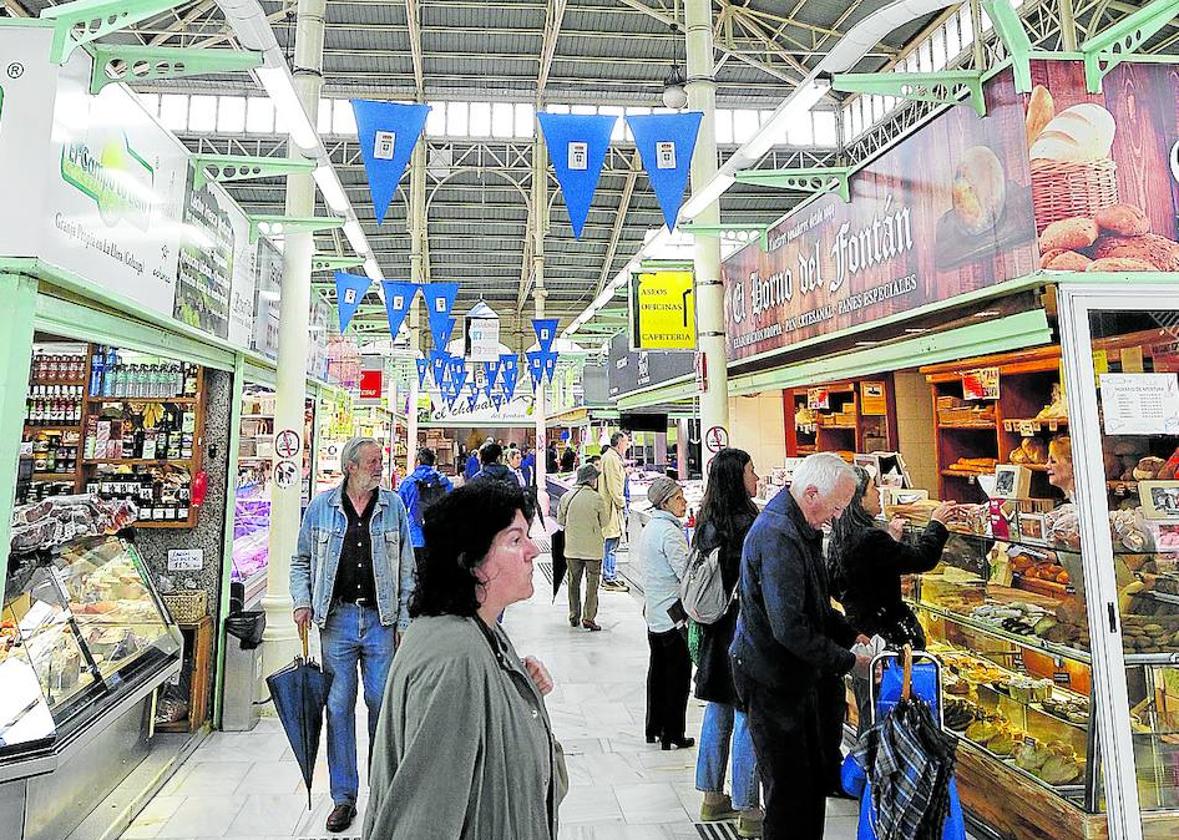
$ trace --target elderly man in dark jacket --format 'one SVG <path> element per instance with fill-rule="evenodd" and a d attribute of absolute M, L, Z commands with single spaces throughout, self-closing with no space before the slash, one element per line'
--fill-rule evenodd
<path fill-rule="evenodd" d="M 852 498 L 856 482 L 851 467 L 831 453 L 818 453 L 807 458 L 795 469 L 791 489 L 776 496 L 757 519 L 744 544 L 740 580 L 741 610 L 731 650 L 735 686 L 747 712 L 764 793 L 763 840 L 818 840 L 824 833 L 827 782 L 823 742 L 822 685 L 858 666 L 867 668 L 868 660 L 849 651 L 859 635 L 831 605 L 822 555 L 822 525 L 837 517 Z"/>

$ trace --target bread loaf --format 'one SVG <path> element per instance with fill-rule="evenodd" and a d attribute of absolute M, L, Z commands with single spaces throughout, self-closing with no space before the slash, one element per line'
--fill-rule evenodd
<path fill-rule="evenodd" d="M 1116 204 L 1102 209 L 1096 214 L 1095 221 L 1101 231 L 1129 237 L 1140 236 L 1150 232 L 1150 222 L 1143 209 L 1127 204 Z"/>
<path fill-rule="evenodd" d="M 975 146 L 966 150 L 955 172 L 952 188 L 953 209 L 959 221 L 968 232 L 975 234 L 994 228 L 1002 216 L 1006 195 L 1006 178 L 999 160 L 991 150 L 984 146 Z"/>
<path fill-rule="evenodd" d="M 1053 99 L 1047 88 L 1042 85 L 1035 85 L 1030 96 L 1026 118 L 1026 135 L 1029 148 L 1031 148 L 1035 142 L 1055 115 L 1055 109 Z"/>
<path fill-rule="evenodd" d="M 1136 237 L 1127 237 L 1115 235 L 1102 236 L 1097 242 L 1093 252 L 1095 259 L 1101 259 L 1113 257 L 1126 258 L 1143 261 L 1160 271 L 1175 272 L 1179 271 L 1179 244 L 1155 234 L 1147 234 Z"/>
<path fill-rule="evenodd" d="M 1107 257 L 1090 262 L 1084 270 L 1091 272 L 1152 272 L 1157 270 L 1153 265 L 1140 259 L 1121 257 Z"/>
<path fill-rule="evenodd" d="M 1072 251 L 1088 248 L 1097 240 L 1098 232 L 1096 223 L 1091 219 L 1079 216 L 1059 220 L 1048 225 L 1040 236 L 1040 251 L 1044 252 L 1055 249 L 1062 249 Z"/>
<path fill-rule="evenodd" d="M 1070 251 L 1062 251 L 1048 263 L 1044 267 L 1051 270 L 1070 271 L 1085 271 L 1092 261 L 1089 258 L 1078 252 L 1069 250 Z"/>
<path fill-rule="evenodd" d="M 1049 159 L 1068 162 L 1085 162 L 1109 157 L 1116 127 L 1113 117 L 1104 107 L 1091 103 L 1082 103 L 1057 114 L 1047 125 L 1032 146 L 1030 152 L 1031 159 Z"/>

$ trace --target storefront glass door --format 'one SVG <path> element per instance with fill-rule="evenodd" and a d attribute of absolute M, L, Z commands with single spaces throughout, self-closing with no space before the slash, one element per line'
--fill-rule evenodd
<path fill-rule="evenodd" d="M 1049 469 L 1072 471 L 1080 519 L 1097 704 L 1093 716 L 1100 743 L 1111 838 L 1170 837 L 1179 808 L 1179 424 L 1179 285 L 1138 288 L 1062 287 L 1059 298 L 1062 341 L 1074 462 L 1050 464 Z"/>

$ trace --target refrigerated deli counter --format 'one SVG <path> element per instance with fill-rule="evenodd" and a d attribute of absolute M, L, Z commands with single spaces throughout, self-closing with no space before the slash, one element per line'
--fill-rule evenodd
<path fill-rule="evenodd" d="M 124 523 L 101 521 L 109 506 L 94 497 L 57 497 L 38 506 L 55 505 L 60 515 L 44 517 L 36 549 L 10 554 L 0 629 L 0 818 L 5 838 L 60 840 L 70 834 L 84 818 L 134 770 L 151 749 L 153 692 L 181 670 L 181 635 L 155 590 L 139 552 L 128 539 L 101 533 L 62 540 L 63 530 L 74 526 L 80 531 L 115 531 Z"/>

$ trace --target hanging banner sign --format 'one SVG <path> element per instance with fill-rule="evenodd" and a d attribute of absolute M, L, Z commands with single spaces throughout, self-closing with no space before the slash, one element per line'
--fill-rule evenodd
<path fill-rule="evenodd" d="M 344 333 L 358 308 L 371 283 L 371 279 L 366 276 L 359 276 L 336 270 L 335 278 L 338 320 L 340 334 Z"/>
<path fill-rule="evenodd" d="M 558 182 L 561 187 L 575 237 L 580 239 L 609 145 L 611 133 L 618 118 L 612 116 L 539 113 L 537 115 Z"/>
<path fill-rule="evenodd" d="M 430 354 L 430 364 L 431 370 L 435 383 L 441 388 L 448 372 L 448 358 L 444 352 L 437 350 L 432 350 Z"/>
<path fill-rule="evenodd" d="M 419 104 L 408 105 L 389 102 L 358 99 L 352 101 L 359 142 L 378 225 L 383 224 L 389 206 L 425 125 L 430 106 Z"/>
<path fill-rule="evenodd" d="M 692 350 L 696 349 L 696 328 L 693 272 L 689 271 L 657 271 L 632 274 L 630 308 L 632 349 Z"/>
<path fill-rule="evenodd" d="M 464 342 L 467 360 L 478 362 L 486 362 L 498 359 L 500 343 L 500 322 L 498 317 L 492 318 L 483 318 L 467 317 L 466 324 Z"/>
<path fill-rule="evenodd" d="M 551 384 L 557 367 L 558 353 L 551 351 L 544 352 L 543 352 L 542 361 L 542 368 L 550 384 Z"/>
<path fill-rule="evenodd" d="M 386 313 L 389 326 L 390 336 L 395 339 L 412 305 L 418 289 L 418 284 L 407 282 L 381 281 L 384 292 Z"/>
<path fill-rule="evenodd" d="M 510 400 L 514 396 L 518 379 L 519 357 L 513 354 L 504 354 L 500 356 L 500 365 L 501 385 L 506 397 Z"/>
<path fill-rule="evenodd" d="M 497 412 L 501 409 L 506 396 L 498 392 L 495 392 L 489 396 Z"/>
<path fill-rule="evenodd" d="M 535 332 L 540 350 L 546 352 L 551 350 L 557 334 L 558 319 L 542 319 L 534 318 L 531 323 Z"/>
<path fill-rule="evenodd" d="M 383 391 L 383 370 L 362 370 L 360 374 L 360 404 L 375 404 L 380 401 Z"/>
<path fill-rule="evenodd" d="M 429 360 L 425 358 L 416 358 L 415 362 L 417 369 L 419 388 L 420 389 L 425 387 L 425 381 L 427 373 L 429 370 Z"/>
<path fill-rule="evenodd" d="M 427 309 L 428 321 L 436 349 L 444 350 L 453 327 L 453 322 L 450 315 L 459 287 L 459 283 L 431 283 L 421 286 Z"/>
<path fill-rule="evenodd" d="M 526 351 L 529 372 L 531 376 L 534 389 L 538 389 L 544 374 L 544 365 L 545 351 L 538 350 L 536 351 Z"/>
<path fill-rule="evenodd" d="M 643 164 L 662 211 L 668 231 L 674 231 L 684 196 L 697 137 L 703 114 L 699 112 L 626 116 L 626 122 L 632 133 Z"/>
<path fill-rule="evenodd" d="M 478 393 L 473 393 L 468 395 L 467 401 L 468 411 L 473 412 L 478 402 Z"/>

